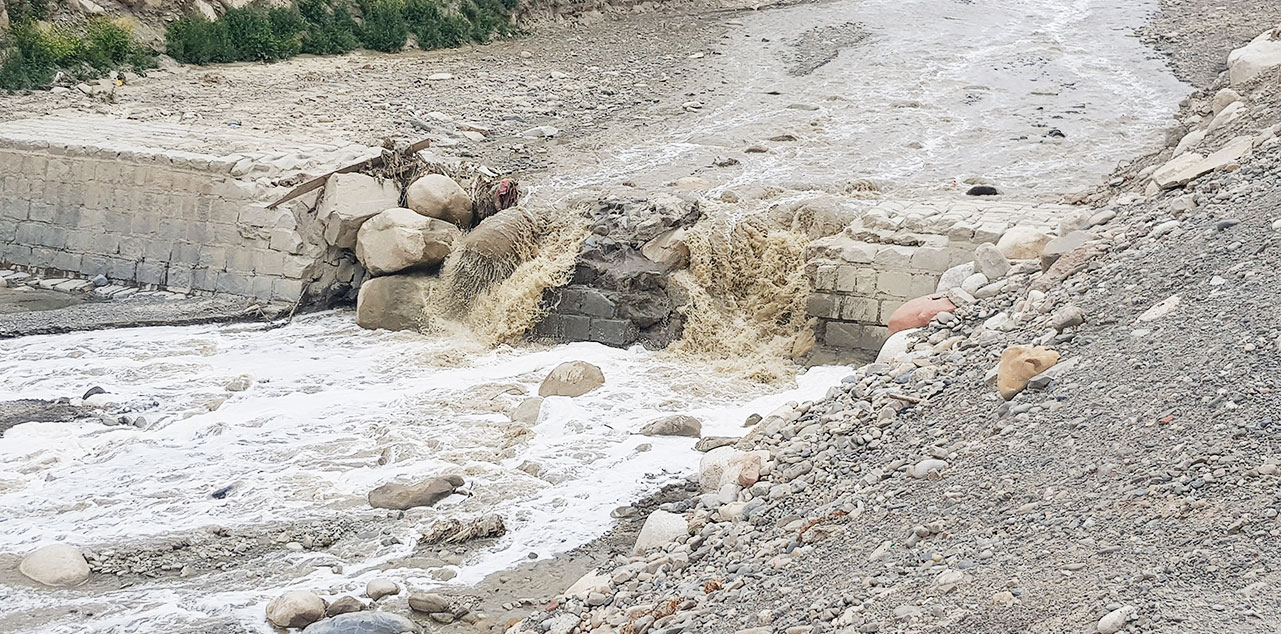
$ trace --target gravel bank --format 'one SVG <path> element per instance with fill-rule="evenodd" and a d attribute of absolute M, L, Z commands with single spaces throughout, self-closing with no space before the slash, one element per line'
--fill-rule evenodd
<path fill-rule="evenodd" d="M 824 400 L 773 412 L 737 444 L 740 449 L 770 452 L 759 474 L 739 475 L 739 487 L 721 488 L 710 453 L 703 468 L 705 493 L 661 507 L 689 523 L 667 546 L 616 562 L 592 588 L 524 621 L 520 632 L 735 632 L 739 634 L 834 632 L 1274 632 L 1281 629 L 1281 601 L 1271 589 L 1281 578 L 1281 498 L 1277 494 L 1281 447 L 1275 431 L 1281 420 L 1281 325 L 1276 314 L 1281 302 L 1281 144 L 1275 140 L 1281 73 L 1274 72 L 1244 91 L 1243 115 L 1206 138 L 1208 149 L 1236 135 L 1258 135 L 1252 154 L 1183 188 L 1150 191 L 1152 171 L 1172 158 L 1172 147 L 1138 160 L 1089 197 L 1087 240 L 1044 272 L 1036 262 L 1016 263 L 1001 294 L 973 302 L 960 295 L 954 316 L 933 322 L 909 343 L 913 354 L 859 368 Z M 1004 351 L 1014 345 L 1042 345 L 1057 351 L 1059 363 L 1007 403 L 991 382 Z M 1210 113 L 1210 97 L 1225 85 L 1218 78 L 1190 100 L 1179 119 L 1189 126 Z M 1206 69 L 1223 57 L 1215 47 L 1196 51 Z M 1239 46 L 1269 25 L 1262 19 L 1232 45 Z M 1190 23 L 1216 9 L 1183 12 Z"/>

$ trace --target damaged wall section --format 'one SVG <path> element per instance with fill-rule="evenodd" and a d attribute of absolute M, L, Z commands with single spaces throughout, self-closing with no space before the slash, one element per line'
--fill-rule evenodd
<path fill-rule="evenodd" d="M 307 290 L 312 297 L 341 294 L 359 272 L 354 260 L 347 262 L 326 246 L 313 214 L 315 194 L 271 210 L 266 206 L 306 174 L 320 173 L 378 151 L 360 146 L 297 146 L 234 132 L 212 136 L 198 136 L 188 126 L 158 123 L 140 123 L 102 117 L 21 119 L 0 126 L 0 264 L 45 274 L 91 278 L 102 275 L 112 282 L 191 293 L 221 293 L 288 302 L 299 301 Z"/>

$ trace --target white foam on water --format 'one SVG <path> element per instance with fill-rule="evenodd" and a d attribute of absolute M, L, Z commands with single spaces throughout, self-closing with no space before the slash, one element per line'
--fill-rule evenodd
<path fill-rule="evenodd" d="M 361 582 L 376 574 L 437 586 L 421 569 L 375 570 L 412 553 L 415 530 L 440 517 L 501 513 L 511 531 L 495 547 L 458 567 L 453 583 L 470 583 L 522 561 L 532 551 L 545 558 L 588 542 L 611 527 L 610 511 L 692 473 L 698 464 L 693 439 L 638 436 L 642 425 L 665 413 L 686 413 L 703 419 L 705 435 L 742 435 L 742 422 L 753 412 L 764 413 L 785 401 L 820 398 L 849 369 L 816 367 L 800 377 L 798 388 L 780 392 L 714 374 L 694 363 L 636 348 L 624 350 L 588 343 L 488 351 L 440 337 L 360 330 L 347 312 L 303 316 L 287 327 L 206 326 L 145 328 L 23 338 L 0 342 L 0 399 L 69 397 L 97 384 L 110 394 L 94 398 L 137 408 L 147 421 L 144 429 L 95 423 L 29 423 L 8 430 L 0 447 L 0 552 L 23 553 L 47 542 L 62 541 L 98 548 L 119 548 L 203 526 L 272 527 L 302 520 L 372 516 L 364 495 L 380 483 L 461 472 L 468 481 L 469 496 L 455 496 L 403 527 L 404 543 L 350 556 L 342 576 L 301 563 L 319 560 L 316 553 L 297 553 L 300 578 L 282 580 L 279 574 L 234 585 L 173 579 L 98 596 L 118 606 L 71 631 L 100 632 L 141 620 L 182 622 L 232 611 L 248 625 L 260 626 L 262 604 L 283 586 L 323 588 L 338 582 Z M 522 398 L 499 394 L 508 386 L 533 394 L 555 364 L 582 359 L 602 367 L 606 385 L 582 397 L 548 397 L 531 436 L 506 448 L 507 410 Z M 45 593 L 20 591 L 11 607 L 36 606 Z M 246 392 L 228 392 L 224 386 L 244 374 L 254 381 Z M 538 478 L 517 468 L 529 461 L 541 467 Z M 234 489 L 222 500 L 210 493 L 229 484 Z M 207 403 L 227 399 L 211 412 Z"/>

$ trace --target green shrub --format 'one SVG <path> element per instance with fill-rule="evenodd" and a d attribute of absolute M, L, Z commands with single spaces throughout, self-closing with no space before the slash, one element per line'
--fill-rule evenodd
<path fill-rule="evenodd" d="M 286 58 L 301 52 L 320 55 L 344 53 L 359 47 L 385 52 L 395 52 L 403 49 L 411 31 L 423 49 L 456 47 L 468 42 L 485 42 L 495 35 L 509 36 L 515 33 L 510 24 L 510 15 L 518 0 L 463 0 L 457 11 L 450 11 L 438 0 L 357 0 L 361 21 L 357 23 L 348 0 L 299 0 L 296 8 L 265 8 L 253 5 L 231 10 L 213 22 L 198 16 L 188 16 L 170 24 L 167 33 L 167 52 L 178 61 L 199 64 L 236 61 L 271 61 Z"/>
<path fill-rule="evenodd" d="M 93 17 L 84 22 L 50 25 L 26 19 L 12 23 L 7 32 L 0 36 L 0 89 L 13 90 L 47 87 L 59 72 L 80 80 L 94 79 L 115 70 L 130 68 L 140 71 L 155 66 L 154 53 L 136 45 L 128 28 L 105 17 Z"/>
<path fill-rule="evenodd" d="M 404 5 L 403 0 L 364 0 L 361 5 L 364 22 L 359 38 L 366 48 L 383 52 L 397 52 L 405 47 L 409 30 L 403 13 Z"/>
<path fill-rule="evenodd" d="M 320 55 L 346 53 L 358 47 L 360 42 L 357 36 L 358 27 L 351 15 L 349 5 L 343 0 L 338 0 L 331 3 L 326 0 L 301 0 L 298 5 L 300 15 L 306 24 L 306 30 L 301 41 L 301 52 Z"/>

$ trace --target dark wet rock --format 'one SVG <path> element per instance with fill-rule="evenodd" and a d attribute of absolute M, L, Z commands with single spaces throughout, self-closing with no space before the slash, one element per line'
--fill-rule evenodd
<path fill-rule="evenodd" d="M 82 397 L 82 400 L 86 400 L 92 396 L 107 393 L 105 389 L 104 389 L 99 386 L 95 386 L 90 388 L 86 391 Z"/>
<path fill-rule="evenodd" d="M 39 422 L 52 423 L 69 422 L 79 419 L 84 418 L 87 412 L 84 408 L 78 408 L 64 402 L 30 399 L 23 399 L 18 401 L 0 402 L 0 435 L 4 434 L 8 429 L 17 425 L 30 422 Z"/>
<path fill-rule="evenodd" d="M 966 195 L 973 196 L 989 196 L 1000 195 L 1000 191 L 995 187 L 984 185 L 979 185 L 970 188 L 966 193 Z"/>
<path fill-rule="evenodd" d="M 683 231 L 696 223 L 702 216 L 698 203 L 667 194 L 658 194 L 646 199 L 607 198 L 597 202 L 590 213 L 593 230 L 580 249 L 570 284 L 548 292 L 546 300 L 550 308 L 548 315 L 535 329 L 535 335 L 560 341 L 594 341 L 614 346 L 625 346 L 639 341 L 654 347 L 663 347 L 679 336 L 683 322 L 667 289 L 667 278 L 672 272 L 688 267 L 688 251 L 683 242 Z"/>

